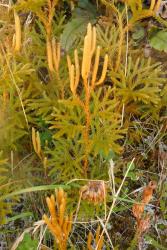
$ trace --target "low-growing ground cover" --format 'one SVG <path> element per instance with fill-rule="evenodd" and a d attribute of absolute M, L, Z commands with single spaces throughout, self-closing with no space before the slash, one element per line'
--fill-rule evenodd
<path fill-rule="evenodd" d="M 167 115 L 167 20 L 167 1 L 99 0 L 60 1 L 56 0 L 19 0 L 15 1 L 1 0 L 0 5 L 0 245 L 1 249 L 23 250 L 30 249 L 99 249 L 167 249 L 166 232 L 167 218 L 166 201 L 167 127 L 166 119 Z"/>

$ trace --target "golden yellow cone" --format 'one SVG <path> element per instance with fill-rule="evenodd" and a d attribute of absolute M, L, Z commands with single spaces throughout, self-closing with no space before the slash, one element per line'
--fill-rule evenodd
<path fill-rule="evenodd" d="M 80 72 L 79 63 L 78 54 L 77 50 L 74 51 L 75 65 L 76 74 L 75 79 L 75 91 L 76 93 L 76 89 L 78 85 L 80 76 Z"/>
<path fill-rule="evenodd" d="M 93 237 L 91 231 L 90 231 L 88 235 L 87 245 L 88 249 L 88 250 L 92 250 L 91 244 Z"/>
<path fill-rule="evenodd" d="M 91 84 L 94 89 L 94 87 L 97 75 L 97 73 L 99 65 L 100 52 L 100 48 L 98 45 L 96 52 L 95 61 L 93 71 Z"/>
<path fill-rule="evenodd" d="M 73 94 L 75 94 L 75 81 L 74 70 L 74 66 L 72 63 L 70 71 L 70 88 Z"/>
<path fill-rule="evenodd" d="M 65 202 L 62 202 L 59 208 L 60 212 L 59 210 L 59 223 L 61 227 L 63 224 L 64 217 L 65 207 Z M 62 200 L 63 200 L 63 199 L 62 198 Z"/>
<path fill-rule="evenodd" d="M 57 240 L 60 240 L 62 235 L 61 229 L 60 228 L 58 224 L 55 224 L 53 225 L 47 216 L 44 214 L 43 218 L 49 229 L 55 238 L 57 238 Z"/>
<path fill-rule="evenodd" d="M 36 152 L 37 152 L 36 138 L 36 133 L 34 128 L 32 126 L 32 141 L 35 153 Z"/>
<path fill-rule="evenodd" d="M 104 237 L 102 236 L 100 239 L 97 250 L 101 250 L 103 246 Z"/>
<path fill-rule="evenodd" d="M 85 36 L 84 43 L 83 60 L 82 58 L 82 77 L 85 81 L 87 78 L 87 70 L 86 72 L 87 68 L 86 65 L 87 65 L 89 57 L 88 54 L 90 53 L 88 43 L 88 36 Z"/>
<path fill-rule="evenodd" d="M 96 29 L 97 28 L 93 27 L 92 32 L 92 36 L 91 49 L 91 55 L 93 55 L 94 51 L 95 53 L 96 45 Z"/>
<path fill-rule="evenodd" d="M 158 0 L 156 5 L 155 6 L 154 10 L 156 13 L 159 9 L 161 5 L 162 0 Z"/>
<path fill-rule="evenodd" d="M 15 46 L 14 48 L 15 52 L 19 52 L 21 48 L 21 26 L 20 19 L 16 11 L 14 11 L 15 27 Z"/>
<path fill-rule="evenodd" d="M 96 244 L 98 242 L 100 233 L 100 225 L 99 225 L 96 231 L 96 239 L 95 237 Z"/>
<path fill-rule="evenodd" d="M 51 72 L 55 71 L 54 70 L 53 63 L 52 48 L 51 43 L 48 37 L 47 42 L 47 53 L 48 67 Z"/>
<path fill-rule="evenodd" d="M 155 0 L 151 0 L 150 9 L 151 10 L 153 10 L 155 6 L 155 2 L 157 2 Z"/>
<path fill-rule="evenodd" d="M 41 145 L 39 132 L 37 130 L 36 135 L 36 142 L 37 150 L 37 154 L 40 155 L 41 151 Z"/>
<path fill-rule="evenodd" d="M 108 56 L 106 53 L 105 57 L 103 67 L 101 78 L 97 81 L 99 82 L 96 82 L 96 85 L 99 85 L 104 82 L 106 76 L 108 64 Z"/>

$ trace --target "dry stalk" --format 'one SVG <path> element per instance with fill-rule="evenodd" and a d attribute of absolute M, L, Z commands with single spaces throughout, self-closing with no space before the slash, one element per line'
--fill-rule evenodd
<path fill-rule="evenodd" d="M 96 250 L 98 249 L 98 246 L 100 242 L 101 237 L 103 237 L 103 235 L 106 230 L 107 224 L 109 223 L 110 217 L 116 204 L 116 202 L 117 200 L 123 185 L 130 170 L 132 166 L 135 159 L 134 157 L 129 165 L 127 170 L 121 183 L 118 189 L 113 198 L 112 204 L 109 211 L 106 221 L 104 225 L 103 229 L 99 238 L 99 240 L 95 249 Z M 115 179 L 114 181 L 115 177 L 113 172 L 113 177 L 111 178 L 113 178 L 112 182 L 114 185 L 115 181 Z"/>

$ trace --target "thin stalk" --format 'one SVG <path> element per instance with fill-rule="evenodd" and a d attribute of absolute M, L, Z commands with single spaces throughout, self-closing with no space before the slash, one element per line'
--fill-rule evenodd
<path fill-rule="evenodd" d="M 133 158 L 125 174 L 120 186 L 119 187 L 119 188 L 116 193 L 114 197 L 113 196 L 113 201 L 109 212 L 108 215 L 108 216 L 103 229 L 99 238 L 99 241 L 98 242 L 95 250 L 98 250 L 98 246 L 100 242 L 100 240 L 104 233 L 106 229 L 108 223 L 110 219 L 110 217 L 113 211 L 113 209 L 115 206 L 115 204 L 119 195 L 123 185 L 128 174 L 132 166 L 135 159 L 136 158 Z"/>

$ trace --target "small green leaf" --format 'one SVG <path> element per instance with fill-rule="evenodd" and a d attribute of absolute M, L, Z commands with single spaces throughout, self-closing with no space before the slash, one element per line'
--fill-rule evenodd
<path fill-rule="evenodd" d="M 134 163 L 130 164 L 132 163 L 130 162 L 128 162 L 127 167 L 129 167 L 131 165 L 130 171 L 131 169 L 131 171 L 135 169 L 135 167 L 136 167 Z"/>
<path fill-rule="evenodd" d="M 66 24 L 65 28 L 61 37 L 61 45 L 64 50 L 67 51 L 72 48 L 74 44 L 78 43 L 79 40 L 86 31 L 87 25 L 88 24 L 90 20 L 88 18 L 80 17 L 76 17 L 78 18 L 73 18 L 71 21 Z"/>
<path fill-rule="evenodd" d="M 86 31 L 87 25 L 90 21 L 93 25 L 95 23 L 96 19 L 96 14 L 97 16 L 96 10 L 92 4 L 87 0 L 83 0 L 78 2 L 78 7 L 74 9 L 71 21 L 70 21 L 66 24 L 63 32 L 61 36 L 61 44 L 62 48 L 66 51 L 68 51 L 74 47 L 80 40 L 83 36 L 83 35 Z"/>
<path fill-rule="evenodd" d="M 153 35 L 152 33 L 149 39 L 150 44 L 153 48 L 158 50 L 161 51 L 167 52 L 167 30 L 159 30 L 161 31 L 157 31 L 156 34 L 154 31 Z"/>
<path fill-rule="evenodd" d="M 162 250 L 166 250 L 166 247 L 162 246 L 159 242 L 158 244 L 158 241 L 157 241 L 153 238 L 151 236 L 147 235 L 145 238 L 148 244 L 152 245 L 152 246 L 156 247 L 156 249 Z"/>
<path fill-rule="evenodd" d="M 133 34 L 132 32 L 132 36 L 133 40 L 138 41 L 136 40 L 140 40 L 144 38 L 145 32 L 144 28 L 141 26 L 137 25 L 134 29 Z"/>
<path fill-rule="evenodd" d="M 8 218 L 6 219 L 6 223 L 8 223 L 12 221 L 15 221 L 19 219 L 25 219 L 23 218 L 33 216 L 33 213 L 29 212 L 24 212 L 26 213 L 22 213 L 17 215 L 10 218 Z"/>
<path fill-rule="evenodd" d="M 135 172 L 129 172 L 127 176 L 128 177 L 133 181 L 135 181 L 139 178 L 137 177 Z"/>
<path fill-rule="evenodd" d="M 32 240 L 31 236 L 30 235 L 26 233 L 24 236 L 23 240 L 19 245 L 17 249 L 18 250 L 36 250 L 38 246 L 38 240 Z"/>

